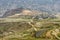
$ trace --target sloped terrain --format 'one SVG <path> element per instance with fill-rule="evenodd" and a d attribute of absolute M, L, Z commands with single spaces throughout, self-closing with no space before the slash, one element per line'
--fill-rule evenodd
<path fill-rule="evenodd" d="M 52 19 L 51 20 L 44 19 L 44 20 L 36 20 L 34 19 L 33 21 L 31 18 L 30 21 L 29 20 L 28 21 L 26 19 L 23 20 L 18 22 L 18 21 L 14 21 L 13 23 L 12 21 L 8 22 L 5 19 L 6 22 L 0 22 L 0 37 L 1 39 L 0 40 L 4 39 L 3 40 L 59 40 L 60 39 L 60 36 L 59 36 L 60 34 L 59 33 L 60 33 L 60 23 L 59 20 L 56 21 L 53 21 Z M 54 32 L 56 33 L 56 35 L 58 35 L 59 37 L 57 37 L 55 35 L 53 36 L 53 34 L 52 33 L 54 33 Z M 53 32 L 53 31 L 55 31 Z M 8 19 L 8 18 L 7 18 Z M 21 19 L 20 20 L 21 20 Z M 25 20 L 26 20 L 26 21 Z M 31 20 L 32 20 L 32 21 Z M 31 23 L 31 24 L 30 24 Z M 51 32 L 52 32 L 52 33 Z M 52 34 L 52 35 L 51 35 Z M 59 35 L 58 34 L 59 34 Z M 57 38 L 57 39 L 56 39 Z"/>

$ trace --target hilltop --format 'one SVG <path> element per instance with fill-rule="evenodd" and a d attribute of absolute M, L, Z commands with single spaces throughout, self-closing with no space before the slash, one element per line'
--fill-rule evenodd
<path fill-rule="evenodd" d="M 34 10 L 21 8 L 17 8 L 15 9 L 9 10 L 5 12 L 5 14 L 0 18 L 8 18 L 6 17 L 11 18 L 34 18 L 39 19 L 52 18 L 56 18 L 56 15 L 55 17 L 56 14 L 51 14 L 47 12 L 45 12 Z"/>

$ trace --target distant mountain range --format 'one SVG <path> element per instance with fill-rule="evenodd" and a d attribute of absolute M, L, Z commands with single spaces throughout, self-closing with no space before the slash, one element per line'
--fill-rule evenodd
<path fill-rule="evenodd" d="M 27 9 L 40 11 L 45 12 L 47 12 L 51 14 L 52 13 L 59 13 L 60 11 L 60 0 L 0 0 L 0 17 L 4 16 L 5 15 L 9 15 L 7 13 L 13 10 L 12 9 L 14 9 L 14 10 L 15 11 L 20 10 L 20 9 L 17 8 L 22 8 Z M 15 9 L 16 9 L 18 10 L 16 10 Z M 18 11 L 18 12 L 19 12 L 20 11 Z M 10 16 L 10 13 L 9 14 Z M 14 13 L 13 12 L 13 14 L 14 14 Z"/>
<path fill-rule="evenodd" d="M 18 9 L 14 9 L 6 11 L 4 15 L 3 14 L 2 18 L 9 17 L 14 17 L 24 15 L 32 16 L 40 14 L 40 12 L 35 10 L 26 9 L 20 8 L 16 8 Z"/>
<path fill-rule="evenodd" d="M 14 9 L 6 11 L 5 14 L 0 18 L 7 18 L 5 17 L 12 18 L 32 18 L 39 19 L 52 18 L 56 18 L 55 14 L 51 14 L 47 12 L 43 11 L 44 12 L 40 11 L 28 9 L 18 8 L 16 9 Z"/>

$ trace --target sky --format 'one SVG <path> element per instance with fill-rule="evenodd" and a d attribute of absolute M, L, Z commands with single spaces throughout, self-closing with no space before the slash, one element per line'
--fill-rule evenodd
<path fill-rule="evenodd" d="M 22 7 L 24 8 L 28 8 L 34 10 L 38 10 L 47 11 L 51 11 L 52 13 L 52 11 L 56 12 L 60 12 L 60 0 L 0 0 L 0 16 L 4 14 L 7 10 L 9 10 Z"/>

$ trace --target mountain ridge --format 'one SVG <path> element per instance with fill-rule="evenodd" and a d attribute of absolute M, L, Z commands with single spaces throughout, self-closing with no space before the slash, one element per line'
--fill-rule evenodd
<path fill-rule="evenodd" d="M 32 10 L 44 11 L 54 13 L 60 12 L 60 7 L 59 9 L 60 5 L 60 0 L 17 0 L 19 1 L 15 0 L 0 0 L 0 15 L 4 15 L 6 12 L 7 11 L 13 9 L 19 8 L 22 7 L 26 9 L 28 8 Z"/>

